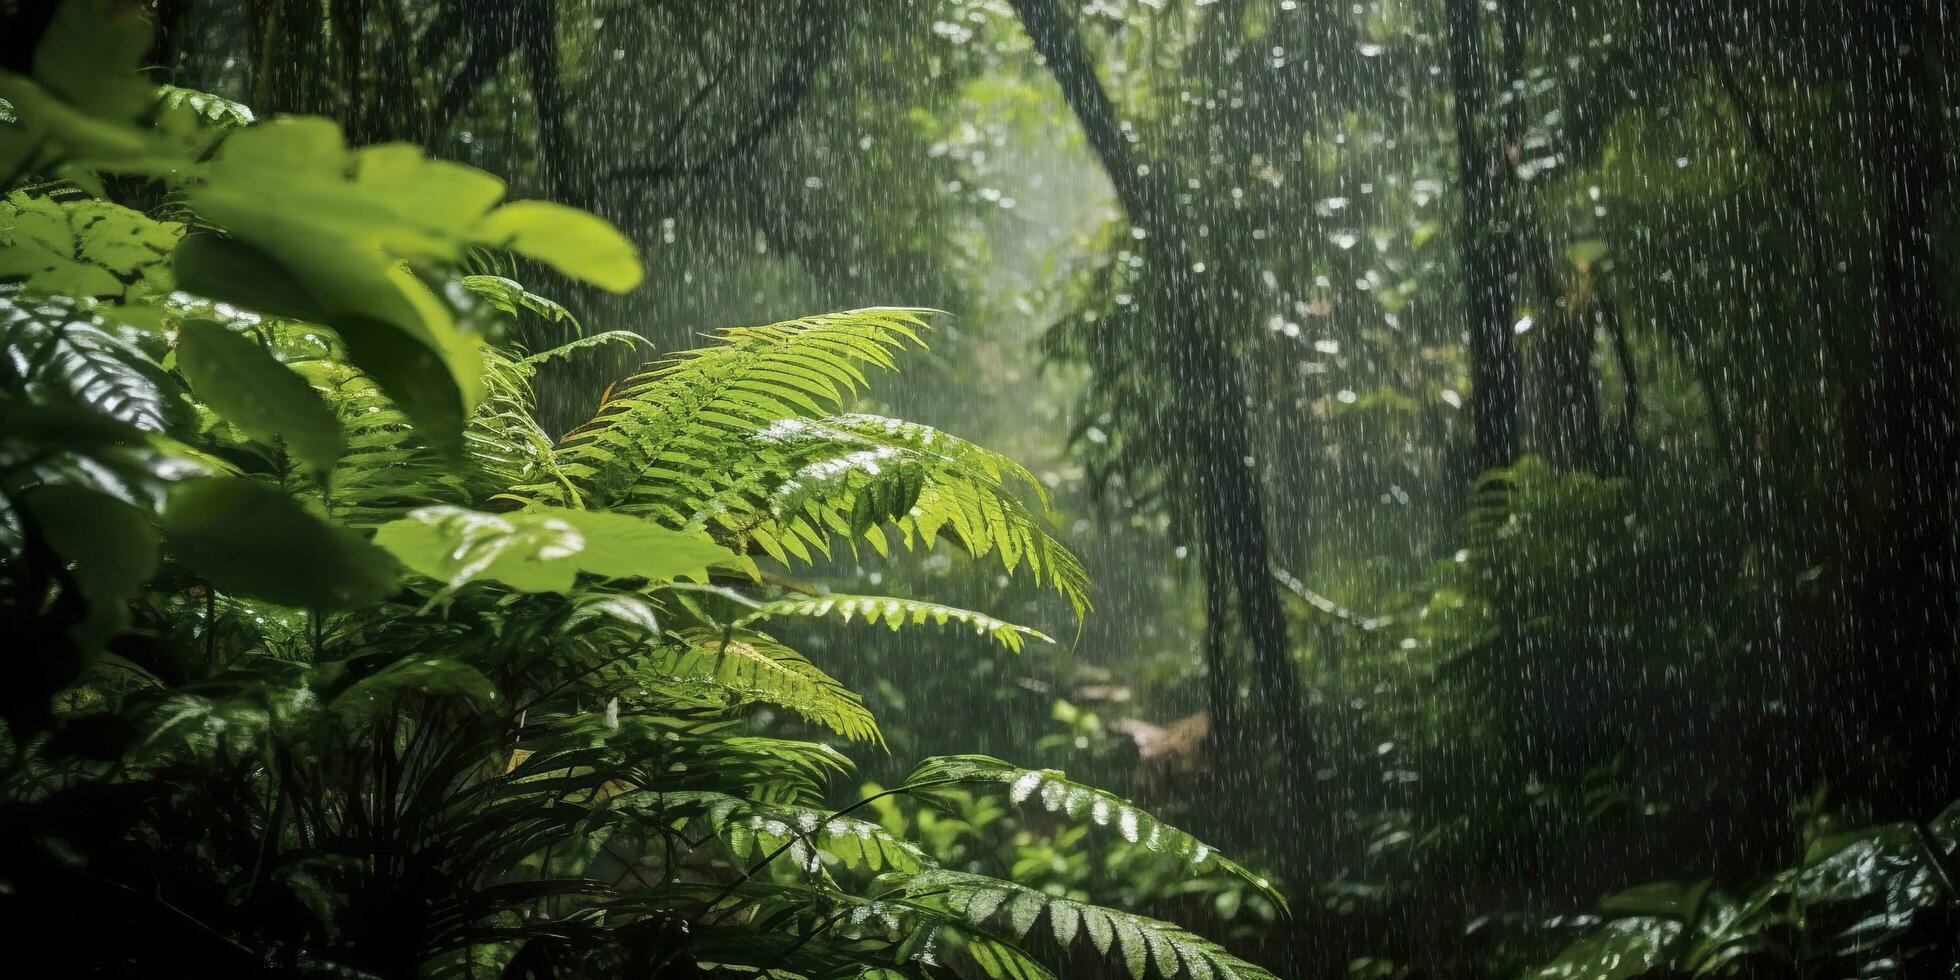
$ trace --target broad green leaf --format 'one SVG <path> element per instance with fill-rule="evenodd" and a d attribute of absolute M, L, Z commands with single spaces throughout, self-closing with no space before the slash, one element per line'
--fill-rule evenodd
<path fill-rule="evenodd" d="M 68 297 L 50 297 L 25 301 L 0 293 L 0 333 L 15 358 L 13 368 L 27 372 L 23 379 L 42 400 L 62 401 L 140 428 L 159 433 L 168 429 L 180 406 L 177 384 L 122 331 L 87 308 L 85 303 Z"/>
<path fill-rule="evenodd" d="M 639 284 L 644 273 L 634 248 L 616 228 L 598 216 L 573 208 L 545 201 L 516 201 L 495 209 L 476 228 L 473 237 L 484 244 L 506 249 L 543 262 L 564 274 L 614 292 L 626 292 Z"/>
<path fill-rule="evenodd" d="M 212 234 L 196 234 L 182 239 L 172 256 L 177 283 L 185 290 L 269 315 L 323 323 L 327 312 L 311 297 L 304 284 L 273 257 L 238 240 Z"/>
<path fill-rule="evenodd" d="M 413 148 L 395 144 L 349 153 L 336 125 L 320 118 L 278 119 L 242 130 L 228 139 L 206 182 L 187 195 L 195 210 L 283 266 L 318 310 L 319 320 L 342 333 L 354 362 L 375 377 L 431 441 L 454 455 L 460 454 L 461 419 L 483 396 L 480 340 L 460 330 L 448 306 L 403 261 L 447 264 L 461 258 L 464 230 L 502 194 L 502 182 L 471 168 L 429 161 Z M 447 385 L 429 376 L 446 374 Z"/>
<path fill-rule="evenodd" d="M 475 580 L 493 580 L 524 592 L 568 592 L 580 571 L 606 577 L 632 577 L 664 582 L 685 576 L 705 579 L 707 566 L 730 557 L 730 553 L 702 532 L 679 532 L 627 516 L 544 506 L 506 514 L 485 513 L 454 506 L 423 507 L 378 529 L 375 540 L 413 570 L 443 584 L 445 595 Z"/>
<path fill-rule="evenodd" d="M 253 439 L 268 443 L 281 439 L 293 455 L 322 477 L 331 471 L 343 448 L 343 436 L 334 411 L 311 385 L 250 338 L 211 320 L 194 320 L 184 325 L 177 346 L 178 366 L 189 380 L 194 394 Z"/>
<path fill-rule="evenodd" d="M 106 270 L 50 248 L 43 242 L 23 236 L 17 237 L 0 249 L 0 279 L 18 279 L 29 292 L 42 294 L 93 297 L 120 296 L 125 288 L 122 282 Z M 0 228 L 0 234 L 6 234 L 13 229 Z"/>
<path fill-rule="evenodd" d="M 575 528 L 559 519 L 523 514 L 488 514 L 450 505 L 417 509 L 407 517 L 384 525 L 375 532 L 374 543 L 395 555 L 407 568 L 443 584 L 445 594 L 477 580 L 492 580 L 524 592 L 566 592 L 575 581 L 579 566 L 570 559 L 584 547 L 584 541 Z"/>
<path fill-rule="evenodd" d="M 336 317 L 335 329 L 347 346 L 350 359 L 371 376 L 414 424 L 415 433 L 451 459 L 461 457 L 466 399 L 441 355 L 392 326 L 364 316 Z"/>
<path fill-rule="evenodd" d="M 33 60 L 33 74 L 46 88 L 80 110 L 111 119 L 129 121 L 150 107 L 156 89 L 137 72 L 150 53 L 151 26 L 137 6 L 105 0 L 69 0 L 61 4 L 36 48 Z"/>
<path fill-rule="evenodd" d="M 280 490 L 245 478 L 205 478 L 182 483 L 172 490 L 163 521 L 170 552 L 221 591 L 319 611 L 349 611 L 378 601 L 394 590 L 398 571 L 394 559 L 355 532 L 332 524 Z"/>
<path fill-rule="evenodd" d="M 1673 919 L 1653 917 L 1632 917 L 1613 920 L 1567 946 L 1554 960 L 1531 975 L 1536 980 L 1626 980 L 1653 975 L 1653 971 L 1666 964 L 1669 950 L 1685 927 Z"/>
<path fill-rule="evenodd" d="M 164 173 L 190 163 L 189 158 L 161 134 L 133 124 L 154 103 L 156 88 L 137 73 L 150 48 L 151 27 L 138 6 L 102 0 L 70 0 L 60 6 L 38 44 L 33 61 L 33 79 L 0 71 L 0 98 L 9 102 L 17 121 L 0 134 L 0 158 L 12 170 L 34 153 L 43 164 L 56 159 L 75 166 L 135 173 Z"/>
<path fill-rule="evenodd" d="M 1599 903 L 1601 910 L 1623 915 L 1665 916 L 1690 921 L 1698 915 L 1704 898 L 1712 884 L 1707 878 L 1694 881 L 1656 881 L 1629 888 L 1604 898 Z"/>
<path fill-rule="evenodd" d="M 391 254 L 411 261 L 426 260 L 448 263 L 460 259 L 466 245 L 474 239 L 469 230 L 502 198 L 506 186 L 500 178 L 463 164 L 425 157 L 420 147 L 406 143 L 389 143 L 362 149 L 355 154 L 354 200 L 373 214 L 345 215 L 351 235 L 368 235 Z"/>
<path fill-rule="evenodd" d="M 656 581 L 670 581 L 679 577 L 706 581 L 708 566 L 731 558 L 731 552 L 701 531 L 676 531 L 651 522 L 614 513 L 543 507 L 542 512 L 552 514 L 578 528 L 586 542 L 577 560 L 583 570 L 602 576 L 644 578 Z"/>
<path fill-rule="evenodd" d="M 458 660 L 439 657 L 412 657 L 391 664 L 350 685 L 329 703 L 334 710 L 356 716 L 363 716 L 392 704 L 394 696 L 404 691 L 413 691 L 425 694 L 465 696 L 480 703 L 495 701 L 498 695 L 495 685 L 476 668 Z"/>
<path fill-rule="evenodd" d="M 21 503 L 51 551 L 58 557 L 87 604 L 87 617 L 71 629 L 76 641 L 85 649 L 97 649 L 128 623 L 128 602 L 155 572 L 158 564 L 158 539 L 149 515 L 131 504 L 84 487 L 68 485 L 47 485 L 22 495 Z"/>

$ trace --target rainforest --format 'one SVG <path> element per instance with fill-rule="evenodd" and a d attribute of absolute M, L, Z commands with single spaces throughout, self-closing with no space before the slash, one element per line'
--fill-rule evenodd
<path fill-rule="evenodd" d="M 0 0 L 0 976 L 828 980 L 1619 980 L 1960 978 L 1960 141 L 1960 8 L 1943 0 Z"/>

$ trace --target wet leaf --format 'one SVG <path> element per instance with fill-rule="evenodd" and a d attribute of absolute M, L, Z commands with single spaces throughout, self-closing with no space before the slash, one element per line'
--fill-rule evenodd
<path fill-rule="evenodd" d="M 243 478 L 202 478 L 181 484 L 172 490 L 163 521 L 169 552 L 221 591 L 319 611 L 347 611 L 377 602 L 393 591 L 398 570 L 394 558 L 353 531 L 336 526 L 276 488 Z"/>
<path fill-rule="evenodd" d="M 252 438 L 270 444 L 281 441 L 294 456 L 320 476 L 330 473 L 343 447 L 343 435 L 333 410 L 305 379 L 284 365 L 259 343 L 214 321 L 194 320 L 183 325 L 177 348 L 178 366 L 190 381 L 193 392 L 218 413 Z"/>

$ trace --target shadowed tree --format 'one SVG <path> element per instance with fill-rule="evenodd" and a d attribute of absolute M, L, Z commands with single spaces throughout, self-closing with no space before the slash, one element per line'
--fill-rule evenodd
<path fill-rule="evenodd" d="M 1459 230 L 1472 386 L 1473 439 L 1472 462 L 1478 472 L 1508 464 L 1514 455 L 1519 393 L 1518 366 L 1512 338 L 1513 293 L 1519 244 L 1511 216 L 1502 215 L 1507 169 L 1502 145 L 1489 126 L 1489 101 L 1478 0 L 1445 0 L 1447 42 L 1462 205 Z"/>
<path fill-rule="evenodd" d="M 1140 233 L 1153 332 L 1147 347 L 1155 370 L 1177 380 L 1144 424 L 1169 433 L 1174 459 L 1163 460 L 1182 500 L 1190 502 L 1201 539 L 1206 599 L 1205 661 L 1214 746 L 1227 781 L 1242 788 L 1252 772 L 1254 750 L 1277 751 L 1288 774 L 1297 778 L 1311 769 L 1316 758 L 1272 570 L 1264 494 L 1251 461 L 1246 389 L 1226 325 L 1211 310 L 1203 279 L 1194 275 L 1193 230 L 1178 202 L 1181 178 L 1172 161 L 1141 150 L 1118 120 L 1072 18 L 1053 0 L 1013 0 L 1012 4 L 1039 53 L 1046 62 L 1110 182 L 1132 227 Z M 1251 652 L 1244 679 L 1233 653 L 1233 622 Z M 1240 711 L 1240 684 L 1251 686 L 1253 714 Z"/>

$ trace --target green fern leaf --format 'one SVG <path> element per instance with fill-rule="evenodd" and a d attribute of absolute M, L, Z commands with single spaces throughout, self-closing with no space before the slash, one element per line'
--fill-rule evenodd
<path fill-rule="evenodd" d="M 465 422 L 464 445 L 472 466 L 458 468 L 417 436 L 409 419 L 371 378 L 346 365 L 328 360 L 312 360 L 291 364 L 329 397 L 347 437 L 347 448 L 336 471 L 330 509 L 343 524 L 373 527 L 402 517 L 415 508 L 464 502 L 480 506 L 514 483 L 544 480 L 564 485 L 552 458 L 552 442 L 531 416 L 531 371 L 526 365 L 503 354 L 486 350 L 482 375 L 486 397 Z M 275 324 L 276 330 L 298 330 L 297 325 Z"/>
<path fill-rule="evenodd" d="M 969 954 L 977 947 L 987 950 L 975 957 L 992 977 L 1030 975 L 995 971 L 1016 968 L 1006 957 L 989 961 L 989 954 L 999 954 L 1003 946 L 1028 940 L 1043 917 L 1048 918 L 1052 935 L 1065 950 L 1082 935 L 1075 923 L 1086 923 L 1091 945 L 1101 957 L 1114 951 L 1134 980 L 1190 978 L 1194 980 L 1277 980 L 1270 973 L 1173 924 L 1130 913 L 1071 901 L 1014 883 L 949 869 L 928 869 L 904 880 L 905 895 L 922 904 L 940 903 L 961 917 L 960 930 L 969 934 Z"/>
<path fill-rule="evenodd" d="M 492 308 L 513 317 L 521 312 L 530 312 L 549 323 L 569 325 L 575 329 L 579 326 L 576 318 L 563 306 L 552 300 L 531 292 L 515 280 L 498 275 L 464 275 L 457 280 L 461 286 L 487 301 Z"/>
<path fill-rule="evenodd" d="M 1007 622 L 976 612 L 932 602 L 891 597 L 829 594 L 818 596 L 793 596 L 773 601 L 738 620 L 738 626 L 762 620 L 790 616 L 817 618 L 834 618 L 847 623 L 857 618 L 874 625 L 881 620 L 895 632 L 906 625 L 921 625 L 929 621 L 942 625 L 952 622 L 962 624 L 1018 653 L 1027 638 L 1053 644 L 1053 639 L 1037 630 Z"/>
<path fill-rule="evenodd" d="M 852 869 L 914 873 L 937 866 L 923 850 L 872 822 L 799 807 L 763 803 L 723 793 L 707 792 L 636 794 L 636 805 L 654 808 L 653 814 L 668 823 L 676 817 L 702 820 L 726 842 L 738 860 L 752 860 L 767 856 L 785 844 L 802 843 L 802 848 L 790 854 L 806 869 L 823 854 Z"/>
<path fill-rule="evenodd" d="M 982 936 L 974 936 L 967 939 L 965 951 L 975 964 L 992 980 L 1055 980 L 1055 975 L 1043 967 L 1024 952 L 1011 945 Z"/>
<path fill-rule="evenodd" d="M 1011 801 L 1020 804 L 1037 801 L 1046 811 L 1098 827 L 1113 827 L 1128 842 L 1157 853 L 1184 859 L 1195 874 L 1219 870 L 1249 883 L 1284 909 L 1285 901 L 1267 879 L 1230 860 L 1190 834 L 1162 822 L 1130 802 L 1105 791 L 1069 780 L 1057 770 L 1030 770 L 981 754 L 931 758 L 920 764 L 907 779 L 908 785 L 919 787 L 914 794 L 928 798 L 940 787 L 959 785 L 996 785 L 1004 787 Z"/>
<path fill-rule="evenodd" d="M 1037 582 L 1045 576 L 1081 616 L 1089 607 L 1087 575 L 1074 555 L 1044 532 L 1039 521 L 1011 490 L 1012 484 L 1031 488 L 1045 509 L 1045 489 L 1033 475 L 1006 457 L 926 426 L 883 417 L 857 414 L 810 419 L 782 419 L 756 435 L 771 450 L 758 453 L 762 465 L 750 465 L 748 482 L 729 485 L 709 506 L 725 528 L 754 531 L 760 512 L 773 519 L 777 529 L 829 529 L 805 536 L 807 544 L 823 549 L 831 535 L 868 538 L 875 526 L 889 522 L 900 531 L 904 545 L 930 547 L 948 528 L 971 555 L 996 554 L 1008 572 L 1023 566 Z M 770 487 L 771 462 L 783 472 Z"/>
<path fill-rule="evenodd" d="M 896 529 L 905 545 L 930 547 L 945 529 L 974 555 L 997 554 L 1009 571 L 1024 567 L 1039 581 L 1045 576 L 1081 615 L 1088 608 L 1086 576 L 1074 556 L 1045 533 L 1008 484 L 1030 487 L 1045 506 L 1042 486 L 1023 468 L 1004 457 L 927 427 L 873 416 L 836 414 L 846 397 L 864 387 L 866 368 L 895 368 L 895 352 L 918 342 L 925 310 L 867 309 L 721 332 L 717 345 L 679 354 L 613 388 L 593 419 L 567 436 L 554 458 L 561 481 L 520 484 L 511 495 L 519 499 L 621 509 L 674 526 L 707 525 L 784 563 L 813 561 L 840 541 L 888 549 L 884 526 Z"/>
<path fill-rule="evenodd" d="M 203 91 L 166 84 L 158 87 L 157 100 L 162 109 L 184 111 L 201 121 L 222 130 L 229 130 L 249 125 L 256 120 L 253 112 L 246 105 Z"/>
<path fill-rule="evenodd" d="M 643 657 L 620 668 L 641 677 L 650 676 L 708 685 L 738 703 L 759 702 L 785 708 L 848 739 L 884 744 L 874 718 L 856 693 L 814 666 L 800 654 L 765 634 L 749 630 L 687 630 L 672 635 L 679 642 L 647 650 Z"/>
<path fill-rule="evenodd" d="M 549 361 L 572 357 L 578 354 L 616 345 L 630 348 L 647 344 L 646 339 L 630 331 L 614 330 L 600 333 L 570 341 L 564 344 L 525 357 L 520 363 L 527 367 L 534 367 Z"/>
<path fill-rule="evenodd" d="M 923 310 L 867 309 L 749 328 L 721 330 L 717 345 L 680 353 L 614 387 L 592 420 L 567 436 L 560 450 L 561 465 L 576 477 L 576 491 L 594 505 L 644 510 L 661 519 L 687 521 L 695 501 L 689 472 L 723 462 L 713 449 L 799 411 L 817 414 L 838 409 L 844 397 L 865 385 L 862 364 L 894 368 L 893 350 L 918 340 Z M 531 493 L 555 493 L 551 487 L 524 487 Z"/>

